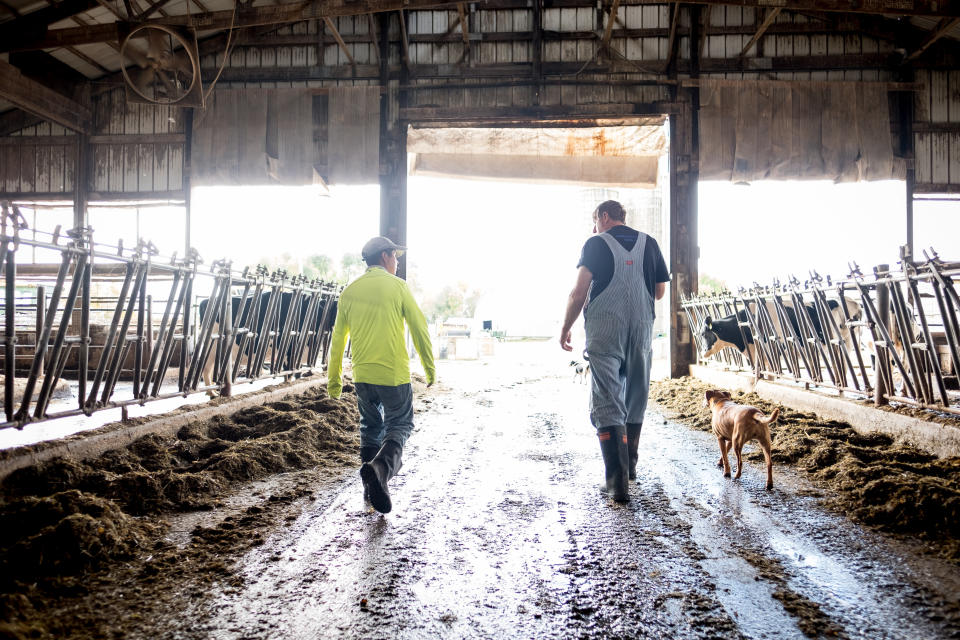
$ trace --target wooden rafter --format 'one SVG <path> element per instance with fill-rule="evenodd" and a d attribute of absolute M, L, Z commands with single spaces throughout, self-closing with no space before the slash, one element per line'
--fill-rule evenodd
<path fill-rule="evenodd" d="M 355 68 L 356 63 L 346 44 L 340 35 L 331 17 L 325 17 L 324 22 L 326 26 L 330 31 L 349 61 L 350 65 Z"/>
<path fill-rule="evenodd" d="M 443 34 L 440 35 L 439 38 L 446 39 L 453 35 L 456 31 L 460 24 L 460 18 L 459 13 L 450 24 Z"/>
<path fill-rule="evenodd" d="M 606 22 L 600 49 L 604 51 L 609 51 L 611 38 L 613 30 L 613 26 L 619 8 L 620 0 L 613 0 L 612 6 L 610 8 L 608 18 Z"/>
<path fill-rule="evenodd" d="M 92 125 L 92 111 L 87 107 L 25 76 L 15 66 L 0 60 L 0 84 L 4 89 L 4 98 L 19 108 L 78 132 L 90 133 Z"/>
<path fill-rule="evenodd" d="M 410 68 L 409 43 L 406 22 L 406 17 L 403 10 L 398 10 L 398 15 L 400 28 L 402 52 L 402 57 L 403 63 L 409 74 Z"/>
<path fill-rule="evenodd" d="M 741 51 L 740 57 L 744 57 L 750 49 L 752 47 L 757 43 L 777 17 L 781 13 L 781 9 L 778 7 L 770 10 L 755 33 Z"/>
<path fill-rule="evenodd" d="M 346 16 L 404 9 L 409 10 L 432 7 L 448 7 L 459 3 L 455 0 L 329 0 L 322 3 L 302 3 L 246 7 L 235 11 L 229 10 L 187 15 L 169 16 L 143 22 L 176 26 L 188 26 L 200 31 L 282 24 L 320 18 Z M 71 28 L 50 30 L 43 36 L 30 40 L 0 41 L 0 51 L 40 49 L 102 42 L 119 41 L 119 24 L 111 23 L 81 28 Z"/>
<path fill-rule="evenodd" d="M 368 27 L 372 46 L 377 64 L 379 65 L 381 61 L 377 33 L 376 21 L 373 14 L 368 14 Z"/>
<path fill-rule="evenodd" d="M 16 19 L 0 24 L 0 41 L 19 40 L 31 34 L 46 32 L 48 26 L 52 24 L 89 10 L 99 5 L 96 0 L 63 0 L 63 1 L 23 15 Z"/>
<path fill-rule="evenodd" d="M 670 5 L 671 21 L 668 41 L 667 54 L 667 58 L 663 67 L 668 68 L 672 61 L 675 51 L 677 40 L 677 33 L 681 6 L 679 2 Z"/>
<path fill-rule="evenodd" d="M 770 8 L 773 3 L 783 10 L 795 11 L 838 12 L 908 16 L 947 17 L 960 17 L 960 0 L 940 0 L 933 2 L 926 0 L 779 0 L 775 2 L 768 0 L 685 0 L 692 3 L 711 6 L 734 6 L 763 9 Z"/>
<path fill-rule="evenodd" d="M 907 56 L 907 60 L 913 60 L 921 55 L 931 46 L 948 32 L 954 28 L 960 22 L 960 18 L 954 18 L 950 19 L 944 19 L 940 21 L 936 28 L 932 31 L 927 39 L 914 51 Z"/>
<path fill-rule="evenodd" d="M 167 4 L 172 0 L 155 0 L 151 5 L 137 15 L 137 20 L 144 20 L 148 18 L 155 12 L 162 8 L 162 7 Z"/>
<path fill-rule="evenodd" d="M 710 24 L 712 10 L 713 6 L 707 6 L 705 10 L 701 12 L 700 21 L 701 19 L 701 25 L 699 41 L 696 44 L 700 59 L 704 57 L 703 56 L 707 35 L 707 30 Z"/>
<path fill-rule="evenodd" d="M 470 52 L 469 25 L 466 13 L 465 5 L 462 3 L 458 3 L 457 6 L 458 16 L 458 20 L 461 30 L 463 46 L 464 48 L 460 58 L 460 63 L 470 60 Z"/>

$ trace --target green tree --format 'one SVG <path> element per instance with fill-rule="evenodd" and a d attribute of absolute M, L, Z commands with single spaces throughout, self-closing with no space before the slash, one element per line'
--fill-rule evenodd
<path fill-rule="evenodd" d="M 698 281 L 698 290 L 700 294 L 719 293 L 729 289 L 727 284 L 721 280 L 708 274 L 700 273 Z"/>
<path fill-rule="evenodd" d="M 303 273 L 307 278 L 312 279 L 319 278 L 325 281 L 337 281 L 338 274 L 333 264 L 333 260 L 329 256 L 320 254 L 315 254 L 305 258 L 303 266 Z"/>
<path fill-rule="evenodd" d="M 338 280 L 341 284 L 347 284 L 361 275 L 366 271 L 367 266 L 360 253 L 350 253 L 344 255 L 341 261 L 341 270 Z"/>
<path fill-rule="evenodd" d="M 430 322 L 450 317 L 473 317 L 475 313 L 477 304 L 483 292 L 478 289 L 471 289 L 467 283 L 460 282 L 455 285 L 447 285 L 437 294 L 426 298 L 423 305 L 424 314 Z"/>

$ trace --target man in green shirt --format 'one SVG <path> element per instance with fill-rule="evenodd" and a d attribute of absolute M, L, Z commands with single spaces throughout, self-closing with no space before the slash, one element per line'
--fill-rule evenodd
<path fill-rule="evenodd" d="M 342 362 L 348 335 L 351 340 L 351 359 L 361 421 L 361 476 L 366 496 L 378 512 L 387 513 L 393 508 L 387 484 L 401 466 L 402 449 L 414 426 L 408 354 L 404 334 L 404 321 L 407 325 L 427 376 L 427 386 L 433 385 L 436 377 L 431 344 L 425 319 L 405 281 L 396 276 L 397 259 L 404 249 L 385 237 L 374 237 L 363 246 L 362 255 L 368 266 L 366 273 L 349 284 L 340 296 L 336 321 L 333 331 L 328 372 L 328 394 L 337 399 L 342 392 Z"/>

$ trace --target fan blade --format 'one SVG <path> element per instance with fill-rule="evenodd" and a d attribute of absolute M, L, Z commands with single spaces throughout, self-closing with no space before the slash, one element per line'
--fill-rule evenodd
<path fill-rule="evenodd" d="M 192 59 L 186 51 L 180 51 L 171 58 L 166 67 L 179 71 L 184 75 L 192 77 L 195 73 L 194 65 Z"/>
<path fill-rule="evenodd" d="M 148 29 L 148 50 L 147 57 L 156 61 L 164 62 L 172 56 L 172 46 L 169 35 L 158 29 Z"/>
<path fill-rule="evenodd" d="M 157 72 L 151 67 L 143 68 L 137 75 L 136 81 L 136 87 L 144 94 L 148 94 Z"/>
<path fill-rule="evenodd" d="M 124 45 L 121 52 L 140 67 L 145 68 L 152 66 L 150 59 L 132 43 L 128 41 Z"/>
<path fill-rule="evenodd" d="M 166 90 L 166 97 L 173 99 L 179 98 L 182 91 L 178 89 L 168 76 L 168 72 L 164 70 L 158 70 L 156 75 L 164 86 Z"/>

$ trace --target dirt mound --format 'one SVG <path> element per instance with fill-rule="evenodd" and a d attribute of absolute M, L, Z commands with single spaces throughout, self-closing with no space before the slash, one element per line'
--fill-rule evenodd
<path fill-rule="evenodd" d="M 781 417 L 771 428 L 773 439 L 773 458 L 776 462 L 795 465 L 816 482 L 831 490 L 832 496 L 825 500 L 828 504 L 862 522 L 895 532 L 917 534 L 940 545 L 942 554 L 960 561 L 960 457 L 939 459 L 918 449 L 895 442 L 884 434 L 859 434 L 847 423 L 820 419 L 814 415 L 781 408 Z M 691 377 L 654 382 L 651 389 L 651 398 L 670 412 L 672 416 L 697 429 L 710 430 L 710 412 L 704 405 L 704 392 L 712 387 Z M 734 401 L 752 405 L 769 412 L 776 406 L 751 393 L 732 392 Z M 758 461 L 763 458 L 758 451 L 747 456 Z"/>
<path fill-rule="evenodd" d="M 164 512 L 212 508 L 233 483 L 264 477 L 270 474 L 313 467 L 328 462 L 341 463 L 354 460 L 359 446 L 358 417 L 352 386 L 346 385 L 342 399 L 332 401 L 321 388 L 274 402 L 242 409 L 230 416 L 185 426 L 173 437 L 145 436 L 123 449 L 109 452 L 96 459 L 82 462 L 70 459 L 57 459 L 12 473 L 0 488 L 0 584 L 34 580 L 39 576 L 76 574 L 106 559 L 127 556 L 135 552 L 146 538 L 157 534 L 158 526 L 137 518 Z"/>

